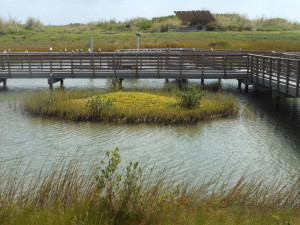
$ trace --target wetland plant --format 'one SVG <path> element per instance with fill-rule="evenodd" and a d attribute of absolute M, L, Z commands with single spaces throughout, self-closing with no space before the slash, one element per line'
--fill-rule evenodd
<path fill-rule="evenodd" d="M 186 90 L 176 90 L 176 97 L 178 104 L 182 107 L 187 109 L 191 109 L 196 108 L 199 104 L 201 100 L 201 99 L 205 94 L 205 92 L 198 88 L 194 85 L 190 85 L 192 86 L 188 86 Z"/>

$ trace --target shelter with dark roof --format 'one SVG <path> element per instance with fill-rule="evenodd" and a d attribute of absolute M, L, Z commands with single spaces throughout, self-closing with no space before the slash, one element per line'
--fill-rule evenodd
<path fill-rule="evenodd" d="M 215 21 L 215 19 L 211 13 L 209 11 L 205 10 L 198 10 L 196 11 L 175 11 L 176 16 L 186 25 L 179 28 L 180 29 L 175 30 L 175 32 L 197 32 L 206 31 L 207 29 L 207 24 Z"/>

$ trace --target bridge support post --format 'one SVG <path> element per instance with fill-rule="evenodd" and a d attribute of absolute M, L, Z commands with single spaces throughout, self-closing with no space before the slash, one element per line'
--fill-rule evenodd
<path fill-rule="evenodd" d="M 167 77 L 165 80 L 166 83 L 169 83 L 169 79 Z"/>
<path fill-rule="evenodd" d="M 245 84 L 245 93 L 248 93 L 249 85 L 247 84 Z"/>
<path fill-rule="evenodd" d="M 64 84 L 64 79 L 61 79 L 60 82 L 60 87 L 63 88 Z"/>
<path fill-rule="evenodd" d="M 204 85 L 204 79 L 202 77 L 201 81 L 201 85 Z"/>
<path fill-rule="evenodd" d="M 275 109 L 278 110 L 279 109 L 280 97 L 279 96 L 275 96 L 274 98 L 273 96 L 273 101 Z"/>
<path fill-rule="evenodd" d="M 119 81 L 119 85 L 122 86 L 122 83 L 124 79 L 122 78 L 120 78 Z"/>
<path fill-rule="evenodd" d="M 183 84 L 183 80 L 181 79 L 176 79 L 177 84 L 179 89 L 182 90 Z"/>
<path fill-rule="evenodd" d="M 238 90 L 241 91 L 242 89 L 242 81 L 240 80 L 238 80 Z"/>
<path fill-rule="evenodd" d="M 7 79 L 0 79 L 0 83 L 3 83 L 3 88 L 6 89 L 7 87 Z"/>
<path fill-rule="evenodd" d="M 60 87 L 63 88 L 64 83 L 64 79 L 59 79 L 51 77 L 48 79 L 49 89 L 52 90 L 53 90 L 53 87 L 54 83 L 60 82 Z"/>

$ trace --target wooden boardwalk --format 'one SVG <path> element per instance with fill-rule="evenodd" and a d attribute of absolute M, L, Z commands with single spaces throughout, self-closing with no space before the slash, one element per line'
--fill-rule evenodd
<path fill-rule="evenodd" d="M 48 79 L 50 86 L 54 82 L 68 78 L 108 78 L 117 77 L 121 79 L 133 78 L 152 79 L 176 79 L 180 80 L 189 79 L 235 79 L 248 85 L 260 85 L 289 96 L 294 97 L 299 97 L 300 55 L 295 53 L 286 54 L 282 53 L 249 51 L 225 50 L 176 49 L 151 49 L 147 50 L 129 50 L 106 53 L 102 52 L 88 53 L 84 52 L 40 53 L 0 53 L 0 82 L 6 83 L 6 79 L 29 78 L 44 78 Z"/>

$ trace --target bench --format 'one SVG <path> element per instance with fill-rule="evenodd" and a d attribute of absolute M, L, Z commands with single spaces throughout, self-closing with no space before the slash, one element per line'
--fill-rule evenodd
<path fill-rule="evenodd" d="M 23 40 L 27 38 L 24 36 L 13 36 L 14 41 L 15 40 L 18 39 L 22 39 Z"/>

